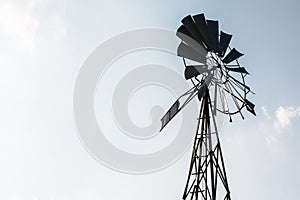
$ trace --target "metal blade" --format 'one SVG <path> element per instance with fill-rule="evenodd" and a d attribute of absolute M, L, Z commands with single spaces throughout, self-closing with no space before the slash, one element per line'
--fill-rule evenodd
<path fill-rule="evenodd" d="M 232 36 L 233 35 L 227 34 L 221 31 L 220 40 L 218 47 L 219 56 L 222 57 L 224 56 L 231 40 Z"/>
<path fill-rule="evenodd" d="M 203 40 L 203 39 L 200 32 L 199 31 L 192 17 L 190 16 L 192 15 L 189 15 L 184 18 L 183 18 L 181 22 L 182 22 L 184 26 L 190 33 L 193 37 L 197 41 L 201 44 Z"/>
<path fill-rule="evenodd" d="M 194 38 L 193 38 L 192 34 L 186 29 L 184 25 L 181 25 L 177 30 L 176 34 L 179 38 L 178 34 L 182 34 L 187 36 L 193 39 L 196 39 Z"/>
<path fill-rule="evenodd" d="M 218 47 L 219 39 L 218 35 L 219 33 L 219 28 L 218 21 L 208 20 L 207 21 L 207 27 L 210 38 L 212 49 L 213 50 L 216 52 L 218 51 Z"/>
<path fill-rule="evenodd" d="M 208 50 L 212 50 L 212 47 L 209 35 L 208 29 L 205 18 L 204 14 L 202 14 L 204 13 L 193 16 L 193 18 L 198 29 L 201 34 L 201 35 L 203 39 L 204 44 L 206 45 L 206 49 Z"/>
<path fill-rule="evenodd" d="M 206 63 L 206 57 L 202 55 L 198 52 L 184 43 L 182 41 L 178 47 L 177 51 L 177 55 L 194 61 L 202 63 Z"/>
<path fill-rule="evenodd" d="M 242 73 L 249 74 L 244 67 L 240 67 L 236 68 L 225 67 L 226 69 L 230 71 Z"/>
<path fill-rule="evenodd" d="M 252 113 L 252 114 L 256 116 L 256 114 L 254 110 L 255 105 L 253 103 L 246 99 L 244 99 L 245 101 L 246 107 L 248 111 Z"/>
<path fill-rule="evenodd" d="M 244 55 L 245 54 L 243 54 L 239 52 L 234 48 L 227 54 L 227 55 L 223 60 L 224 63 L 227 64 L 233 61 L 234 60 L 235 60 L 240 57 Z"/>
<path fill-rule="evenodd" d="M 189 65 L 191 66 L 186 66 L 184 74 L 185 75 L 185 79 L 187 80 L 191 78 L 195 77 L 206 72 L 209 72 L 210 71 L 207 67 L 206 65 Z"/>
<path fill-rule="evenodd" d="M 183 25 L 179 27 L 176 33 L 177 37 L 178 37 L 189 46 L 196 50 L 197 51 L 202 55 L 205 56 L 207 55 L 207 51 L 204 47 L 202 42 L 198 43 Z"/>
<path fill-rule="evenodd" d="M 178 100 L 176 100 L 176 101 L 167 112 L 163 117 L 162 116 L 161 123 L 162 123 L 160 131 L 167 125 L 170 121 L 179 111 L 179 105 L 180 105 Z"/>

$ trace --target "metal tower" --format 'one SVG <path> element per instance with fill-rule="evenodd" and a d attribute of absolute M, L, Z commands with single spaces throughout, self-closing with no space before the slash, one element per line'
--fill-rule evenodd
<path fill-rule="evenodd" d="M 223 187 L 218 190 L 221 199 L 230 200 L 230 194 L 224 163 L 222 152 L 219 139 L 218 132 L 214 115 L 210 113 L 212 113 L 212 109 L 211 102 L 208 89 L 206 89 L 205 93 L 202 98 L 196 133 L 195 136 L 192 151 L 192 155 L 188 175 L 187 182 L 184 190 L 183 199 L 210 199 L 212 200 L 217 199 L 217 195 L 218 183 Z M 223 193 L 220 193 L 221 189 Z"/>

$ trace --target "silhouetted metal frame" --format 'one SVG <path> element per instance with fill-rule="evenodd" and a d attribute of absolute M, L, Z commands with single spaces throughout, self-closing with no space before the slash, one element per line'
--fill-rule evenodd
<path fill-rule="evenodd" d="M 192 155 L 186 184 L 182 198 L 185 200 L 188 199 L 195 199 L 212 200 L 216 200 L 217 196 L 217 191 L 218 187 L 223 187 L 225 192 L 221 197 L 225 200 L 231 200 L 223 156 L 219 139 L 215 118 L 211 113 L 213 113 L 213 106 L 212 106 L 209 94 L 208 88 L 205 94 L 201 101 L 201 105 L 199 115 L 196 132 L 193 145 L 192 151 Z M 213 126 L 215 132 L 211 132 L 211 126 Z M 212 135 L 214 135 L 214 140 L 212 136 Z"/>
<path fill-rule="evenodd" d="M 162 129 L 168 124 L 170 120 L 194 98 L 198 93 L 198 98 L 201 103 L 196 134 L 194 140 L 192 151 L 192 155 L 186 184 L 183 195 L 183 200 L 190 199 L 216 200 L 218 195 L 217 191 L 218 187 L 223 187 L 222 194 L 222 199 L 227 200 L 231 200 L 223 156 L 219 139 L 215 118 L 217 111 L 229 116 L 229 121 L 232 122 L 232 115 L 239 113 L 242 119 L 244 119 L 243 113 L 241 112 L 244 107 L 253 114 L 256 115 L 254 109 L 255 105 L 246 98 L 248 93 L 253 93 L 245 82 L 245 77 L 249 74 L 245 68 L 241 67 L 237 59 L 244 55 L 234 48 L 230 48 L 229 44 L 232 38 L 232 35 L 222 32 L 218 35 L 219 29 L 218 21 L 206 20 L 203 13 L 194 16 L 188 15 L 182 20 L 182 24 L 178 29 L 176 35 L 182 40 L 177 50 L 177 55 L 183 58 L 183 62 L 185 67 L 184 77 L 193 83 L 194 87 L 178 98 L 176 102 L 185 97 L 184 103 L 177 107 L 177 111 L 175 115 L 171 115 L 172 106 L 163 118 L 164 120 L 167 115 L 172 116 L 166 121 L 162 122 Z M 211 85 L 214 86 L 214 100 L 211 102 L 209 90 Z M 221 102 L 221 108 L 217 108 L 217 102 L 218 96 Z M 240 78 L 235 78 L 236 74 L 240 74 Z M 193 61 L 189 66 L 187 60 Z"/>

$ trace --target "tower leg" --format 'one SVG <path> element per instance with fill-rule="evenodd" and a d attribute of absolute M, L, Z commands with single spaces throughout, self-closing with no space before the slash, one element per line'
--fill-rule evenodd
<path fill-rule="evenodd" d="M 188 176 L 183 196 L 184 200 L 188 199 L 191 200 L 215 200 L 220 199 L 227 200 L 231 200 L 230 195 L 225 168 L 222 152 L 219 139 L 216 125 L 214 115 L 210 115 L 212 108 L 208 90 L 201 100 L 201 104 L 196 134 L 194 140 Z"/>

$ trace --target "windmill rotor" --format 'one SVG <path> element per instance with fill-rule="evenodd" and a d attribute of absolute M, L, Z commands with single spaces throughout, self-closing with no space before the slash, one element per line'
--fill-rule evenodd
<path fill-rule="evenodd" d="M 182 41 L 178 48 L 177 54 L 183 58 L 185 67 L 185 78 L 197 81 L 199 80 L 199 76 L 205 77 L 209 73 L 214 73 L 212 81 L 212 85 L 216 85 L 219 89 L 215 90 L 215 95 L 219 92 L 220 97 L 219 98 L 223 103 L 222 107 L 216 108 L 218 111 L 230 116 L 239 112 L 243 118 L 241 111 L 243 107 L 246 107 L 248 111 L 255 115 L 254 106 L 247 98 L 247 94 L 251 91 L 245 82 L 245 77 L 249 74 L 245 67 L 241 67 L 237 59 L 245 54 L 239 52 L 236 48 L 230 48 L 229 45 L 233 36 L 222 31 L 219 34 L 219 25 L 218 21 L 210 20 L 206 20 L 204 14 L 194 15 L 195 16 L 188 15 L 182 20 L 182 24 L 177 31 L 177 35 Z M 232 102 L 228 102 L 230 98 Z"/>
<path fill-rule="evenodd" d="M 220 112 L 229 116 L 230 121 L 232 121 L 231 116 L 235 114 L 239 113 L 244 120 L 242 109 L 245 108 L 251 113 L 256 115 L 254 109 L 255 105 L 251 101 L 247 99 L 247 95 L 252 92 L 249 86 L 246 85 L 245 78 L 249 73 L 244 66 L 242 68 L 237 60 L 244 55 L 235 48 L 229 47 L 232 37 L 232 35 L 219 30 L 219 25 L 218 21 L 212 20 L 206 20 L 204 14 L 199 14 L 193 16 L 189 15 L 182 19 L 182 24 L 177 30 L 176 35 L 182 40 L 178 47 L 177 52 L 178 56 L 182 57 L 185 68 L 184 73 L 185 80 L 191 80 L 194 85 L 194 89 L 201 90 L 201 85 L 205 81 L 208 88 L 215 87 L 211 95 L 213 100 L 214 113 Z M 162 128 L 172 119 L 162 122 Z M 202 97 L 198 90 L 198 100 Z M 218 101 L 220 105 L 217 104 Z"/>

